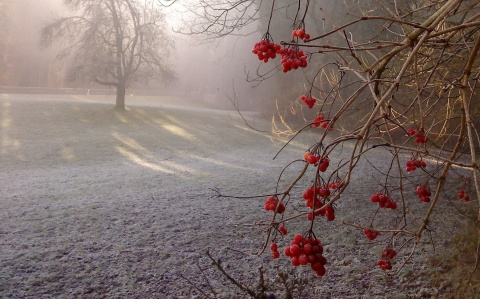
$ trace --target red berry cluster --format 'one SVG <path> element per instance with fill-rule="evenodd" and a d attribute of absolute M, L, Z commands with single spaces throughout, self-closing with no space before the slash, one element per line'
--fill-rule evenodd
<path fill-rule="evenodd" d="M 423 144 L 427 142 L 427 138 L 423 132 L 424 131 L 418 131 L 412 128 L 410 128 L 407 130 L 407 134 L 410 136 L 415 136 L 415 141 L 420 144 Z"/>
<path fill-rule="evenodd" d="M 363 229 L 363 233 L 366 235 L 369 240 L 373 240 L 376 239 L 376 238 L 379 234 L 379 232 L 371 229 L 365 229 L 367 228 Z"/>
<path fill-rule="evenodd" d="M 332 221 L 335 220 L 335 212 L 333 207 L 329 205 L 330 206 L 326 206 L 325 209 L 323 209 L 325 212 L 325 217 L 326 217 L 328 221 Z"/>
<path fill-rule="evenodd" d="M 385 248 L 383 252 L 382 253 L 382 258 L 384 258 L 393 259 L 396 255 L 396 251 L 392 248 Z"/>
<path fill-rule="evenodd" d="M 464 199 L 462 200 L 468 201 L 470 200 L 470 196 L 464 193 L 466 192 L 462 189 L 460 191 L 459 189 L 458 198 L 460 199 Z"/>
<path fill-rule="evenodd" d="M 303 197 L 306 201 L 306 206 L 311 209 L 317 210 L 323 207 L 325 205 L 319 200 L 318 196 L 325 198 L 330 196 L 330 191 L 328 188 L 316 187 L 316 193 L 317 197 L 314 199 L 314 187 L 312 186 L 303 193 Z M 333 206 L 327 206 L 321 210 L 313 212 L 308 213 L 307 218 L 309 221 L 313 220 L 318 215 L 325 216 L 329 221 L 333 221 L 335 218 L 335 212 Z"/>
<path fill-rule="evenodd" d="M 384 271 L 393 269 L 392 268 L 392 266 L 390 260 L 394 258 L 396 255 L 396 251 L 392 248 L 385 248 L 382 254 L 382 259 L 381 259 L 377 262 L 378 266 Z"/>
<path fill-rule="evenodd" d="M 314 98 L 310 96 L 301 95 L 300 100 L 304 102 L 308 107 L 308 108 L 312 108 L 317 100 Z M 315 126 L 318 127 L 318 126 L 319 125 Z M 315 123 L 315 120 L 314 121 Z"/>
<path fill-rule="evenodd" d="M 311 264 L 312 270 L 316 272 L 318 276 L 324 276 L 326 272 L 325 266 L 327 262 L 326 258 L 322 255 L 323 251 L 323 247 L 319 239 L 313 238 L 305 238 L 300 234 L 296 234 L 290 245 L 284 249 L 284 253 L 286 256 L 291 258 L 291 262 L 293 266 L 297 266 Z"/>
<path fill-rule="evenodd" d="M 266 63 L 269 59 L 273 59 L 277 57 L 276 56 L 277 52 L 281 49 L 280 45 L 279 45 L 267 40 L 260 40 L 262 41 L 256 43 L 253 48 L 252 53 L 253 53 L 257 55 L 259 60 L 263 60 Z"/>
<path fill-rule="evenodd" d="M 409 172 L 414 171 L 418 168 L 416 167 L 426 168 L 427 165 L 426 164 L 423 160 L 419 159 L 415 160 L 411 160 L 406 162 L 406 171 Z"/>
<path fill-rule="evenodd" d="M 371 201 L 373 202 L 377 202 L 380 208 L 389 208 L 395 210 L 397 207 L 397 203 L 392 200 L 389 196 L 384 194 L 380 192 L 378 192 L 378 193 L 371 196 Z"/>
<path fill-rule="evenodd" d="M 319 163 L 318 168 L 320 172 L 325 172 L 329 166 L 329 159 L 325 157 L 323 158 L 321 158 Z"/>
<path fill-rule="evenodd" d="M 315 164 L 319 161 L 320 157 L 320 156 L 313 154 L 309 152 L 306 152 L 304 155 L 304 159 L 310 164 Z"/>
<path fill-rule="evenodd" d="M 279 200 L 275 197 L 273 196 L 269 196 L 265 202 L 265 206 L 264 207 L 266 211 L 275 211 L 275 209 L 277 209 L 277 213 L 282 214 L 285 210 L 285 205 L 282 203 L 279 204 Z M 278 205 L 278 209 L 277 207 Z"/>
<path fill-rule="evenodd" d="M 297 37 L 301 39 L 306 40 L 310 39 L 310 35 L 306 33 L 304 28 L 299 28 L 301 29 L 293 30 L 292 33 L 293 37 Z"/>
<path fill-rule="evenodd" d="M 323 205 L 317 197 L 315 200 L 311 199 L 306 201 L 306 206 L 310 208 L 311 209 L 315 209 L 316 210 L 323 207 Z M 310 222 L 311 221 L 316 218 L 315 217 L 320 215 L 323 216 L 325 215 L 326 208 L 319 211 L 311 212 L 308 213 L 307 218 Z M 315 202 L 315 207 L 314 205 Z"/>
<path fill-rule="evenodd" d="M 306 200 L 313 200 L 315 192 L 316 191 L 316 195 L 322 197 L 326 198 L 327 197 L 330 195 L 330 190 L 329 190 L 326 188 L 317 187 L 316 190 L 315 190 L 314 189 L 313 185 L 312 187 L 306 189 L 306 190 L 303 194 L 303 198 Z"/>
<path fill-rule="evenodd" d="M 273 242 L 270 247 L 270 248 L 272 252 L 272 257 L 275 259 L 280 257 L 280 254 L 278 250 L 278 245 L 274 242 Z"/>
<path fill-rule="evenodd" d="M 310 221 L 314 220 L 316 216 L 325 216 L 329 222 L 335 220 L 335 212 L 333 207 L 329 205 L 330 206 L 327 206 L 321 210 L 313 212 L 308 213 L 306 218 Z M 323 207 L 323 203 L 318 203 L 318 206 L 317 203 L 317 198 L 315 201 L 315 210 L 316 210 Z M 311 204 L 310 207 L 308 201 L 307 203 L 307 207 L 308 205 L 312 210 L 313 208 L 313 199 Z"/>
<path fill-rule="evenodd" d="M 318 117 L 317 115 L 313 121 L 312 126 L 314 127 L 318 127 L 320 126 L 321 128 L 326 129 L 328 126 L 330 122 L 330 121 L 324 119 L 326 118 L 322 115 L 318 115 Z M 333 130 L 333 127 L 331 127 L 330 130 Z"/>
<path fill-rule="evenodd" d="M 306 200 L 313 200 L 314 194 L 316 190 L 316 195 L 321 197 L 326 198 L 330 196 L 331 192 L 329 189 L 335 189 L 339 186 L 339 182 L 333 182 L 328 184 L 328 188 L 321 187 L 317 187 L 315 191 L 313 186 L 306 189 L 306 190 L 303 194 L 303 198 Z"/>
<path fill-rule="evenodd" d="M 303 50 L 296 48 L 283 48 L 285 49 L 280 49 L 277 53 L 282 55 L 281 64 L 282 62 L 283 67 L 282 71 L 285 73 L 293 69 L 298 69 L 299 67 L 304 68 L 307 66 L 307 57 L 304 53 Z"/>
<path fill-rule="evenodd" d="M 385 260 L 381 259 L 380 261 L 379 259 L 377 263 L 378 265 L 383 271 L 390 270 L 392 269 L 392 266 L 390 260 Z"/>
<path fill-rule="evenodd" d="M 328 188 L 331 189 L 335 190 L 336 189 L 340 187 L 341 181 L 342 180 L 340 180 L 333 182 L 329 182 L 328 184 Z"/>
<path fill-rule="evenodd" d="M 323 121 L 321 124 L 321 128 L 326 129 L 328 126 L 330 122 L 331 121 Z M 332 127 L 334 126 L 330 127 L 330 131 L 331 130 L 335 129 Z"/>
<path fill-rule="evenodd" d="M 424 202 L 429 202 L 430 200 L 431 193 L 429 189 L 424 186 L 418 186 L 416 192 L 416 193 L 423 203 Z"/>
<path fill-rule="evenodd" d="M 286 235 L 288 232 L 285 226 L 284 225 L 280 225 L 278 229 L 279 229 L 279 231 L 283 234 L 281 235 Z"/>
<path fill-rule="evenodd" d="M 423 144 L 427 142 L 427 137 L 423 134 L 425 133 L 419 132 L 415 135 L 415 141 L 420 144 Z"/>
<path fill-rule="evenodd" d="M 322 124 L 323 124 L 324 119 L 325 119 L 324 115 L 319 115 L 315 117 L 312 124 L 313 127 L 318 127 Z"/>

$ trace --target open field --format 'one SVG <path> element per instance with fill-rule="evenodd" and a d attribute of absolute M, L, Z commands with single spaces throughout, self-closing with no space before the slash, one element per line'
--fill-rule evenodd
<path fill-rule="evenodd" d="M 64 99 L 60 96 L 16 96 L 0 95 L 0 298 L 187 298 L 190 285 L 178 275 L 184 275 L 204 288 L 196 263 L 208 247 L 227 263 L 226 268 L 236 277 L 245 282 L 255 281 L 258 265 L 263 262 L 273 278 L 275 267 L 291 269 L 285 257 L 272 262 L 268 252 L 261 256 L 240 254 L 227 248 L 256 253 L 261 245 L 261 228 L 244 226 L 269 217 L 263 210 L 263 199 L 242 200 L 217 198 L 211 188 L 219 188 L 224 194 L 245 195 L 273 193 L 279 171 L 289 162 L 303 155 L 312 135 L 293 143 L 276 160 L 271 159 L 283 144 L 268 134 L 248 129 L 233 112 L 205 109 L 191 102 L 180 106 L 172 99 L 160 103 L 145 97 L 123 112 L 116 112 L 101 96 Z M 364 163 L 360 168 L 347 198 L 339 203 L 337 221 L 324 224 L 320 236 L 326 247 L 325 257 L 329 260 L 327 276 L 319 279 L 307 269 L 294 269 L 291 273 L 307 279 L 309 287 L 300 296 L 304 298 L 394 298 L 428 296 L 440 296 L 442 290 L 428 286 L 426 264 L 414 258 L 397 277 L 387 278 L 375 265 L 377 256 L 386 243 L 369 246 L 360 232 L 341 225 L 342 220 L 361 222 L 372 215 L 367 203 L 370 193 L 378 191 L 371 182 L 369 163 Z M 446 221 L 457 221 L 453 217 L 431 222 L 438 245 L 447 244 L 452 232 L 444 227 Z M 219 291 L 219 298 L 237 298 L 233 288 L 214 272 L 210 272 L 212 283 Z M 432 248 L 427 240 L 419 246 L 419 254 L 432 254 Z M 269 123 L 255 118 L 254 124 L 268 130 Z M 293 170 L 286 173 L 285 182 L 297 172 Z"/>

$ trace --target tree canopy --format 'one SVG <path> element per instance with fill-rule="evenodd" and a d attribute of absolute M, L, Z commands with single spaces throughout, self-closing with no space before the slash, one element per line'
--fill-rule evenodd
<path fill-rule="evenodd" d="M 63 0 L 65 4 L 73 14 L 56 18 L 41 29 L 41 46 L 46 47 L 57 41 L 63 41 L 66 46 L 59 54 L 59 58 L 67 60 L 69 66 L 68 79 L 74 81 L 90 81 L 102 85 L 115 87 L 117 92 L 116 101 L 116 108 L 125 109 L 125 89 L 131 81 L 147 81 L 153 79 L 160 79 L 164 81 L 172 80 L 175 76 L 166 61 L 173 47 L 173 41 L 166 31 L 165 17 L 154 1 L 122 0 Z"/>

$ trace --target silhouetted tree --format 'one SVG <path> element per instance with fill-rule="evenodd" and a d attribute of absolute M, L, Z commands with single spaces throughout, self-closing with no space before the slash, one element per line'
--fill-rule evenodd
<path fill-rule="evenodd" d="M 75 81 L 92 81 L 102 85 L 116 87 L 116 109 L 125 109 L 125 89 L 130 82 L 160 78 L 164 81 L 168 81 L 175 77 L 165 61 L 173 46 L 173 40 L 165 31 L 165 17 L 153 1 L 121 0 L 64 0 L 64 4 L 75 13 L 69 16 L 58 18 L 41 28 L 41 45 L 46 48 L 56 41 L 65 41 L 67 46 L 61 51 L 58 58 L 70 58 L 69 79 Z"/>

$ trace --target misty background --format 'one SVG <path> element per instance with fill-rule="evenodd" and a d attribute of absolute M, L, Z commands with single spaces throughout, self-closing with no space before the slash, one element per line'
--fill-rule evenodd
<path fill-rule="evenodd" d="M 255 55 L 251 54 L 252 45 L 260 39 L 262 34 L 258 30 L 259 22 L 242 29 L 239 35 L 234 35 L 214 40 L 206 40 L 201 37 L 177 33 L 173 31 L 188 28 L 188 24 L 182 23 L 175 6 L 165 10 L 168 20 L 169 32 L 175 40 L 175 49 L 168 62 L 176 73 L 176 79 L 173 83 L 166 85 L 154 80 L 147 82 L 132 82 L 127 88 L 127 106 L 129 96 L 142 94 L 156 96 L 173 95 L 210 104 L 221 109 L 234 109 L 230 100 L 235 99 L 241 110 L 258 110 L 260 104 L 273 99 L 269 91 L 274 83 L 264 83 L 258 86 L 258 82 L 246 82 L 246 71 L 257 69 L 259 62 Z M 114 94 L 115 90 L 90 82 L 68 82 L 67 77 L 68 64 L 59 60 L 55 57 L 64 45 L 57 43 L 46 49 L 41 49 L 39 45 L 40 28 L 56 17 L 68 13 L 60 0 L 39 1 L 35 0 L 0 1 L 0 55 L 1 59 L 0 86 L 2 93 L 101 93 Z"/>

